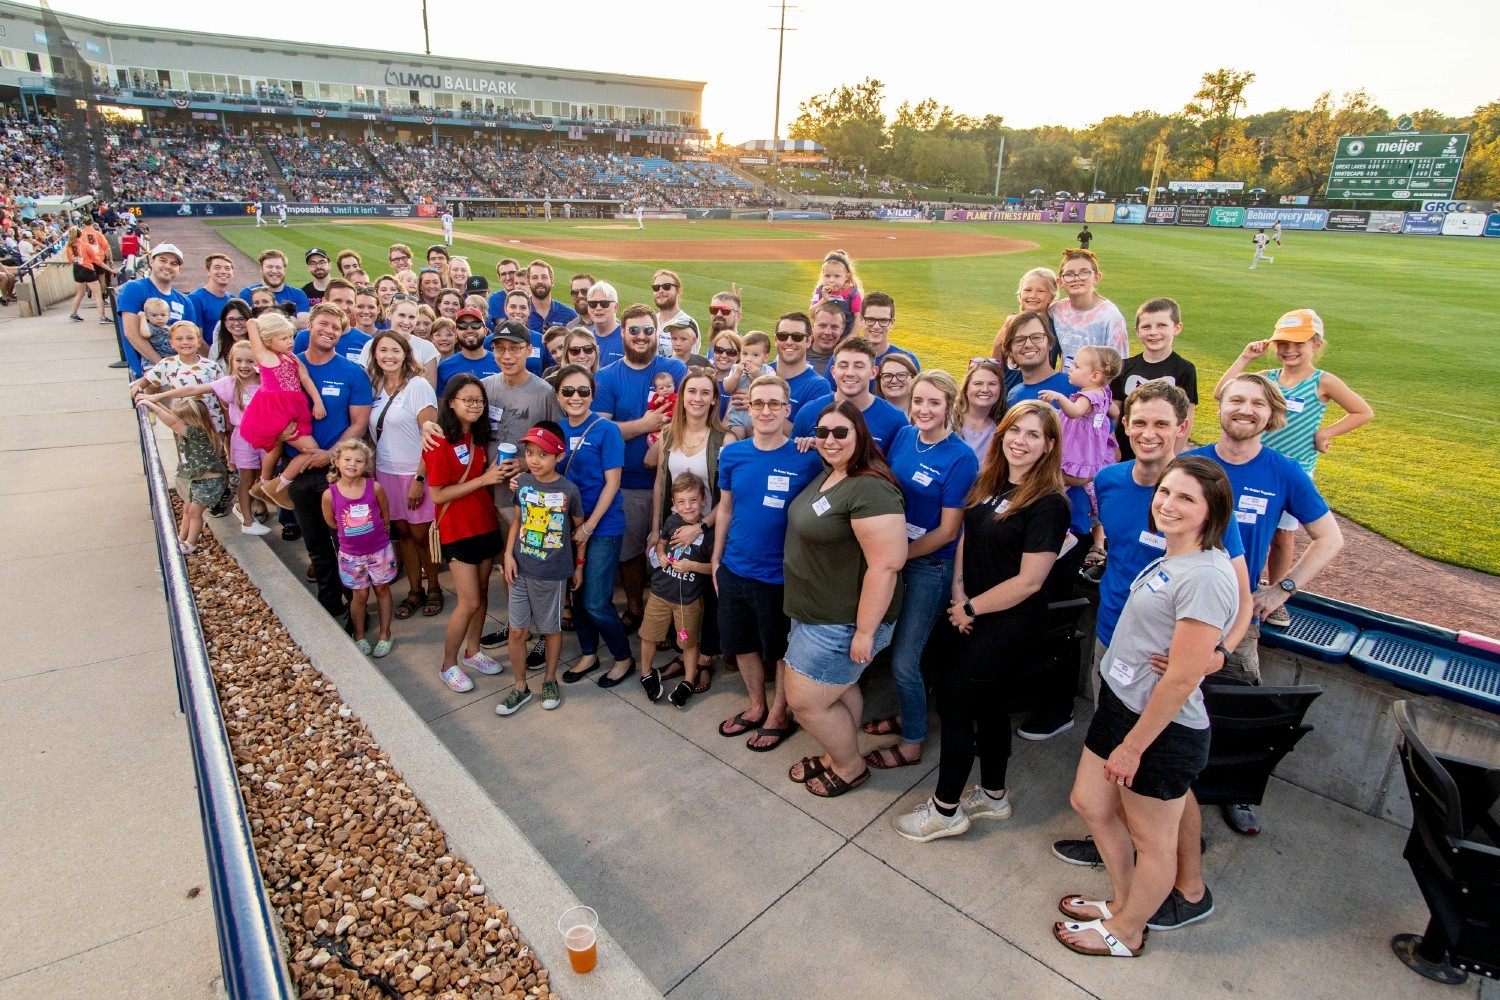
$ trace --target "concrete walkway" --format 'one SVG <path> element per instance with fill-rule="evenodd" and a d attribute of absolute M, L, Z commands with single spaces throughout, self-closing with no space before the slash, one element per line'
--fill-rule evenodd
<path fill-rule="evenodd" d="M 936 738 L 921 766 L 876 773 L 868 785 L 840 799 L 819 800 L 785 777 L 790 763 L 817 750 L 805 733 L 773 753 L 758 754 L 716 733 L 717 724 L 744 706 L 739 676 L 720 673 L 710 691 L 683 710 L 647 702 L 635 679 L 607 692 L 591 681 L 565 687 L 561 708 L 544 712 L 538 697 L 514 716 L 498 718 L 493 709 L 511 687 L 510 678 L 475 675 L 476 691 L 456 696 L 437 677 L 444 620 L 418 617 L 397 624 L 395 653 L 368 668 L 383 674 L 601 921 L 660 991 L 673 998 L 994 996 L 1147 998 L 1212 995 L 1396 998 L 1481 996 L 1477 981 L 1457 989 L 1434 986 L 1402 968 L 1387 947 L 1393 933 L 1422 930 L 1428 916 L 1401 853 L 1407 832 L 1281 781 L 1272 781 L 1259 838 L 1237 836 L 1208 810 L 1206 869 L 1219 911 L 1202 925 L 1154 936 L 1144 962 L 1107 962 L 1071 955 L 1051 938 L 1056 901 L 1065 893 L 1108 894 L 1105 873 L 1067 866 L 1049 855 L 1052 840 L 1083 833 L 1066 802 L 1085 726 L 1046 744 L 1017 743 L 1011 771 L 1016 817 L 1003 824 L 976 824 L 966 836 L 919 846 L 897 837 L 888 822 L 927 797 L 935 780 Z M 302 547 L 273 535 L 268 542 L 298 581 L 307 562 Z M 887 672 L 869 685 L 867 715 L 895 707 Z M 491 614 L 504 612 L 497 576 Z M 577 658 L 576 640 L 568 634 L 564 659 Z"/>
<path fill-rule="evenodd" d="M 0 827 L 0 896 L 7 945 L 0 954 L 0 998 L 20 1000 L 83 998 L 207 998 L 216 995 L 220 967 L 185 725 L 180 716 L 134 417 L 124 397 L 124 373 L 105 366 L 117 356 L 112 330 L 85 308 L 86 323 L 69 323 L 60 307 L 39 319 L 15 319 L 12 306 L 0 322 L 0 529 L 0 604 L 7 614 L 0 674 L 0 798 L 7 804 Z"/>

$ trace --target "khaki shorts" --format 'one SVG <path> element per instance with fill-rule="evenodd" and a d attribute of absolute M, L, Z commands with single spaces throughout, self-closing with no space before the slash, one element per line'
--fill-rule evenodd
<path fill-rule="evenodd" d="M 676 605 L 654 593 L 648 594 L 643 617 L 638 633 L 641 640 L 663 645 L 667 642 L 669 630 L 674 626 L 679 633 L 686 633 L 686 640 L 679 634 L 679 643 L 685 648 L 699 646 L 703 611 L 703 601 L 701 596 L 686 605 Z"/>

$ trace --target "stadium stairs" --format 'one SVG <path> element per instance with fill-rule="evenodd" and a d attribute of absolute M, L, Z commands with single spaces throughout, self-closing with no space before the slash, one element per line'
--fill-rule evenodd
<path fill-rule="evenodd" d="M 255 147 L 268 168 L 275 185 L 276 192 L 283 199 L 290 202 L 295 199 L 280 164 L 268 146 L 262 141 L 256 141 Z"/>

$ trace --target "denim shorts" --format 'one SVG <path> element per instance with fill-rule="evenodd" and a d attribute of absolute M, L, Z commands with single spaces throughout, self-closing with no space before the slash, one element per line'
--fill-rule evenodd
<path fill-rule="evenodd" d="M 1173 801 L 1184 796 L 1208 762 L 1211 736 L 1211 729 L 1194 729 L 1172 721 L 1141 755 L 1141 762 L 1129 788 L 1137 794 L 1165 801 Z M 1115 694 L 1105 682 L 1101 688 L 1098 706 L 1085 739 L 1086 748 L 1105 760 L 1120 745 L 1139 719 Z"/>
<path fill-rule="evenodd" d="M 850 647 L 856 631 L 855 624 L 808 624 L 792 619 L 789 640 L 785 657 L 788 667 L 816 683 L 833 686 L 846 686 L 856 683 L 868 665 L 854 662 L 850 657 Z M 872 658 L 890 644 L 895 624 L 883 622 L 877 627 L 871 649 Z"/>

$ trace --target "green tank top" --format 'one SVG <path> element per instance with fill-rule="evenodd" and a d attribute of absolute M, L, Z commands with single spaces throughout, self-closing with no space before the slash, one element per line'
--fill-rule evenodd
<path fill-rule="evenodd" d="M 1261 443 L 1297 462 L 1310 476 L 1314 471 L 1319 454 L 1315 448 L 1314 437 L 1322 423 L 1327 404 L 1320 399 L 1319 388 L 1324 371 L 1315 369 L 1309 377 L 1292 387 L 1283 386 L 1279 381 L 1282 369 L 1275 369 L 1263 373 L 1280 387 L 1288 407 L 1286 426 L 1280 430 L 1263 434 Z"/>

